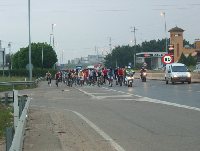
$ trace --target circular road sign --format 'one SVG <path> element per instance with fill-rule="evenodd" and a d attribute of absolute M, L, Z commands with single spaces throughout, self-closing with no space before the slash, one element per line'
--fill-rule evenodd
<path fill-rule="evenodd" d="M 162 58 L 162 62 L 165 64 L 169 64 L 172 63 L 173 59 L 173 57 L 169 54 L 165 54 Z"/>

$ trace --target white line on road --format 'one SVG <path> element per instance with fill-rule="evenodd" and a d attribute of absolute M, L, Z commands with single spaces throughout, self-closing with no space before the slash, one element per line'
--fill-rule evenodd
<path fill-rule="evenodd" d="M 114 149 L 117 151 L 125 151 L 125 149 L 123 148 L 118 144 L 107 134 L 96 125 L 88 119 L 81 114 L 75 111 L 67 109 L 64 109 L 62 110 L 69 111 L 75 114 L 81 118 L 83 120 L 92 128 L 107 141 L 109 141 L 110 144 L 113 148 Z M 55 107 L 48 107 L 42 106 L 32 105 L 32 106 L 41 108 L 45 108 L 56 109 Z"/>
<path fill-rule="evenodd" d="M 137 95 L 133 95 L 141 98 L 139 98 L 139 101 L 148 102 L 161 104 L 166 105 L 173 106 L 181 108 L 190 109 L 191 110 L 200 111 L 200 108 L 193 107 L 185 105 L 177 104 L 178 103 L 173 103 L 165 101 L 163 101 L 159 100 L 146 97 L 144 97 Z M 117 92 L 122 93 L 124 94 L 126 92 L 121 91 L 117 91 Z M 131 95 L 132 95 L 134 94 L 128 93 L 125 94 Z"/>
<path fill-rule="evenodd" d="M 92 122 L 81 114 L 75 111 L 66 109 L 64 110 L 70 111 L 74 113 L 82 119 L 91 127 L 98 133 L 106 140 L 110 142 L 110 143 L 114 150 L 115 149 L 117 151 L 125 151 L 125 149 L 124 149 L 118 144 L 107 134 Z"/>
<path fill-rule="evenodd" d="M 172 106 L 178 107 L 181 108 L 189 109 L 197 111 L 200 111 L 200 108 L 193 107 L 185 105 L 177 104 L 178 103 L 173 103 L 165 101 L 157 100 L 158 99 L 153 99 L 146 97 L 142 97 L 144 98 L 140 98 L 139 101 L 149 102 L 161 104 Z"/>
<path fill-rule="evenodd" d="M 78 88 L 76 88 L 76 89 L 85 94 L 92 97 L 92 98 L 96 98 L 96 96 L 92 94 L 82 90 Z"/>

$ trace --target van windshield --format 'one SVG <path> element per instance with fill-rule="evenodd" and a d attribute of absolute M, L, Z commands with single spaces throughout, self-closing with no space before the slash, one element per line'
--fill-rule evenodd
<path fill-rule="evenodd" d="M 187 72 L 187 68 L 184 66 L 173 66 L 172 69 L 173 72 Z"/>

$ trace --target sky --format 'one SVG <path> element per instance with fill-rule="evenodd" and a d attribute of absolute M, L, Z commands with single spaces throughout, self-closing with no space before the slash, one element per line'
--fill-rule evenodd
<path fill-rule="evenodd" d="M 56 24 L 54 27 L 55 50 L 57 54 L 60 63 L 66 63 L 70 60 L 75 58 L 86 57 L 87 55 L 102 54 L 106 54 L 110 52 L 109 45 L 111 37 L 111 44 L 112 48 L 123 45 L 132 45 L 133 37 L 132 27 L 136 27 L 136 41 L 138 45 L 145 41 L 165 38 L 165 20 L 167 27 L 167 31 L 172 28 L 177 26 L 185 30 L 184 34 L 184 38 L 192 43 L 197 39 L 200 38 L 200 12 L 200 0 L 117 0 L 31 0 L 31 42 L 46 42 L 50 45 L 50 34 L 52 34 L 52 24 Z M 6 53 L 9 53 L 8 44 L 11 41 L 11 53 L 16 53 L 21 47 L 27 47 L 29 42 L 28 31 L 28 0 L 0 0 L 0 40 L 2 40 L 2 46 L 6 49 Z M 159 14 L 165 11 L 165 18 Z M 169 33 L 167 32 L 167 37 L 169 37 Z"/>

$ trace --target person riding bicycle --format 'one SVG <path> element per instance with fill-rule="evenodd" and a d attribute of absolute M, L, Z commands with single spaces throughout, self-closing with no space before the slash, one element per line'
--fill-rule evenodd
<path fill-rule="evenodd" d="M 51 86 L 51 77 L 52 79 L 51 74 L 49 71 L 46 73 L 46 80 L 47 80 L 49 85 Z"/>
<path fill-rule="evenodd" d="M 60 78 L 61 78 L 61 73 L 59 71 L 55 74 L 55 78 L 57 87 L 58 87 L 58 83 Z"/>
<path fill-rule="evenodd" d="M 114 70 L 111 68 L 109 68 L 108 74 L 108 78 L 110 87 L 112 87 L 113 83 L 114 74 Z"/>
<path fill-rule="evenodd" d="M 118 68 L 117 75 L 117 80 L 119 84 L 121 82 L 122 84 L 124 74 L 124 70 L 122 68 Z"/>

